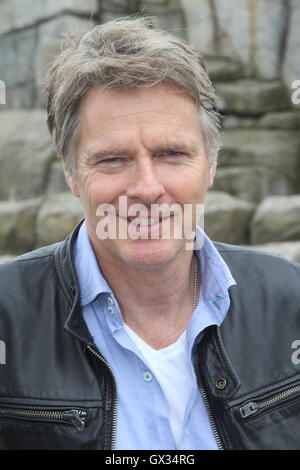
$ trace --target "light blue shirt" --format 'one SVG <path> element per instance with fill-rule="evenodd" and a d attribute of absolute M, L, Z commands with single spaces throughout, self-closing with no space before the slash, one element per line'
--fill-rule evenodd
<path fill-rule="evenodd" d="M 117 437 L 116 449 L 124 449 L 171 450 L 176 448 L 168 417 L 168 408 L 165 397 L 159 384 L 154 375 L 149 381 L 149 368 L 145 363 L 135 343 L 127 333 L 117 301 L 111 288 L 103 277 L 87 233 L 85 221 L 80 228 L 74 249 L 76 267 L 80 288 L 80 298 L 84 319 L 98 349 L 109 363 L 114 373 L 117 385 L 118 395 Z M 193 362 L 193 346 L 200 341 L 205 328 L 213 324 L 220 325 L 225 317 L 230 305 L 228 288 L 236 283 L 223 259 L 205 233 L 203 247 L 195 252 L 198 260 L 201 274 L 201 292 L 197 306 L 190 319 L 187 330 L 187 339 L 190 357 Z M 195 378 L 193 389 L 185 411 L 184 429 L 180 446 L 176 449 L 187 450 L 208 449 L 218 449 L 211 427 L 206 408 Z M 202 233 L 198 226 L 196 237 Z"/>

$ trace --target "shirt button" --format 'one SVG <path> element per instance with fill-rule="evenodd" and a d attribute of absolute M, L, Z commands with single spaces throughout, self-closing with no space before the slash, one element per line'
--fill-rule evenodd
<path fill-rule="evenodd" d="M 224 378 L 221 378 L 217 379 L 215 383 L 216 387 L 218 390 L 222 390 L 226 388 L 227 384 L 227 380 Z"/>
<path fill-rule="evenodd" d="M 108 307 L 107 308 L 107 312 L 112 315 L 114 314 L 114 308 L 110 306 Z"/>
<path fill-rule="evenodd" d="M 144 372 L 143 377 L 146 382 L 150 382 L 152 379 L 152 375 L 151 373 L 147 371 L 148 372 Z"/>
<path fill-rule="evenodd" d="M 107 300 L 108 304 L 108 305 L 113 306 L 114 305 L 114 301 L 112 297 L 109 296 Z"/>

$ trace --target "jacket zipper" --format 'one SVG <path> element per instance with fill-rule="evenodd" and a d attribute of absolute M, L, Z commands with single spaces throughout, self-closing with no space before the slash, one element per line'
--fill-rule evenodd
<path fill-rule="evenodd" d="M 254 415 L 267 409 L 283 401 L 287 400 L 288 398 L 292 397 L 300 392 L 300 385 L 296 385 L 286 390 L 271 396 L 271 397 L 260 400 L 254 401 L 250 401 L 246 403 L 240 407 L 240 413 L 243 418 L 246 418 L 250 416 Z"/>
<path fill-rule="evenodd" d="M 200 371 L 196 370 L 196 377 L 199 389 L 203 398 L 206 408 L 211 426 L 212 431 L 216 441 L 219 450 L 224 450 L 222 445 L 221 438 L 217 430 L 217 427 L 212 414 L 211 408 L 208 397 L 206 391 L 206 390 L 202 382 L 204 383 L 204 380 L 203 375 Z M 199 369 L 199 367 L 196 368 Z"/>
<path fill-rule="evenodd" d="M 0 407 L 0 417 L 26 420 L 31 421 L 35 420 L 40 421 L 58 422 L 71 424 L 77 429 L 81 431 L 84 429 L 86 423 L 87 413 L 86 411 L 75 409 L 57 411 L 43 410 L 39 410 L 21 409 Z"/>
<path fill-rule="evenodd" d="M 101 362 L 105 364 L 111 374 L 113 381 L 113 389 L 114 391 L 113 396 L 112 417 L 112 427 L 111 446 L 111 450 L 114 450 L 116 445 L 116 439 L 117 417 L 117 389 L 115 376 L 113 371 L 109 364 L 98 352 L 94 350 L 91 346 L 87 345 L 87 347 Z"/>

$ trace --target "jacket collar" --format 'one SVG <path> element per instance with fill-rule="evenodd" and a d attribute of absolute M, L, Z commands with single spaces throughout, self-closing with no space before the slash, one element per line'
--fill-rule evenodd
<path fill-rule="evenodd" d="M 64 241 L 57 245 L 54 255 L 54 260 L 59 281 L 70 308 L 67 318 L 64 324 L 65 331 L 77 337 L 81 342 L 93 345 L 93 339 L 89 332 L 83 317 L 80 305 L 80 289 L 73 258 L 73 252 L 74 244 L 81 226 L 84 221 L 84 218 L 67 237 Z"/>

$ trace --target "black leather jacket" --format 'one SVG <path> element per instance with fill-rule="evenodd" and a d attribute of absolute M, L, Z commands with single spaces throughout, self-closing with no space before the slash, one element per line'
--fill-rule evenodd
<path fill-rule="evenodd" d="M 78 299 L 78 283 L 72 260 L 72 246 L 79 227 L 62 242 L 37 250 L 0 265 L 0 338 L 6 345 L 6 364 L 0 364 L 0 449 L 111 449 L 114 445 L 116 425 L 117 397 L 115 382 L 109 366 L 94 344 L 81 315 Z M 205 400 L 219 447 L 225 449 L 300 449 L 300 364 L 291 358 L 295 351 L 292 347 L 293 342 L 300 339 L 300 265 L 289 262 L 278 256 L 261 253 L 240 247 L 216 243 L 217 247 L 238 283 L 230 289 L 231 307 L 221 327 L 214 326 L 207 328 L 197 350 L 196 372 L 200 388 Z"/>

